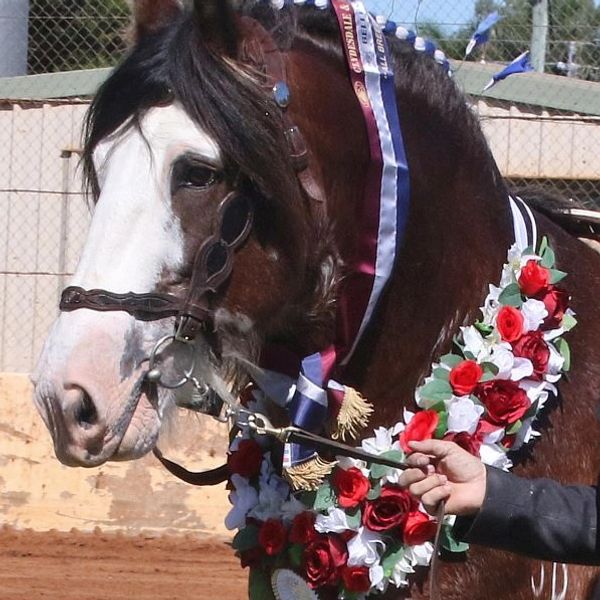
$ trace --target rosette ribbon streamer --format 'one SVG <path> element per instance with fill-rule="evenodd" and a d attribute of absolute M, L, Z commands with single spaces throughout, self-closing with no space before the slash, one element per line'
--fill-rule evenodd
<path fill-rule="evenodd" d="M 336 339 L 333 347 L 303 359 L 294 394 L 288 405 L 290 420 L 295 426 L 316 433 L 322 430 L 328 417 L 341 415 L 341 423 L 334 435 L 341 438 L 354 433 L 364 425 L 372 408 L 358 393 L 331 380 L 332 375 L 340 376 L 341 371 L 351 358 L 365 331 L 371 323 L 392 272 L 405 233 L 410 195 L 408 167 L 396 102 L 394 78 L 387 43 L 381 26 L 360 1 L 333 0 L 332 4 L 340 26 L 351 82 L 363 114 L 367 132 L 371 159 L 368 169 L 364 195 L 356 207 L 356 221 L 362 224 L 358 232 L 356 253 L 347 262 L 348 270 L 338 294 Z M 321 460 L 313 447 L 289 443 L 284 450 L 284 465 L 287 476 L 294 488 L 314 489 L 331 469 L 331 465 Z M 328 392 L 334 403 L 328 404 Z"/>

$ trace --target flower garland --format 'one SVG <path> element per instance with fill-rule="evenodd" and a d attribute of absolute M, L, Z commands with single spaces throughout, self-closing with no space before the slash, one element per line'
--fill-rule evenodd
<path fill-rule="evenodd" d="M 427 566 L 431 560 L 436 523 L 410 494 L 398 485 L 401 470 L 339 456 L 334 471 L 315 492 L 293 493 L 288 484 L 277 474 L 271 459 L 271 440 L 254 440 L 242 426 L 242 434 L 231 443 L 229 463 L 232 508 L 226 519 L 226 527 L 239 530 L 232 543 L 244 566 L 251 566 L 250 598 L 271 598 L 271 583 L 265 574 L 281 568 L 294 570 L 312 591 L 332 587 L 340 599 L 361 600 L 373 593 L 384 592 L 390 585 L 406 587 L 408 575 L 418 566 Z M 536 254 L 531 247 L 521 252 L 516 244 L 509 250 L 499 286 L 490 285 L 478 322 L 460 330 L 454 341 L 455 351 L 442 357 L 414 395 L 420 412 L 404 411 L 404 420 L 389 429 L 380 427 L 360 445 L 367 452 L 402 461 L 409 450 L 408 441 L 434 438 L 454 441 L 492 466 L 509 469 L 512 465 L 508 454 L 539 435 L 532 425 L 561 376 L 570 366 L 569 346 L 561 335 L 577 324 L 572 311 L 568 308 L 569 294 L 557 284 L 567 275 L 555 269 L 554 253 L 544 237 Z M 447 516 L 442 527 L 442 546 L 450 551 L 463 552 L 468 546 L 452 539 L 453 519 Z M 268 410 L 264 394 L 255 389 L 248 408 L 261 412 Z"/>

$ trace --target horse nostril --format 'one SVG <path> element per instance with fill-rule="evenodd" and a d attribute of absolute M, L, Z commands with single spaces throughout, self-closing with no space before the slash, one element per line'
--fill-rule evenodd
<path fill-rule="evenodd" d="M 85 390 L 81 390 L 81 400 L 75 411 L 75 418 L 78 424 L 84 429 L 88 429 L 98 422 L 98 414 L 96 408 L 89 394 Z"/>

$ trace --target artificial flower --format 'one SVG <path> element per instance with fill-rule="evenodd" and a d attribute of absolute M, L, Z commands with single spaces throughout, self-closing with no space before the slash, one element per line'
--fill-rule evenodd
<path fill-rule="evenodd" d="M 346 470 L 338 468 L 335 471 L 332 478 L 332 485 L 337 493 L 338 503 L 342 508 L 352 508 L 357 506 L 365 499 L 370 488 L 370 484 L 368 479 L 357 467 L 352 467 Z"/>
<path fill-rule="evenodd" d="M 503 306 L 501 310 L 498 313 L 496 321 L 496 326 L 502 339 L 507 342 L 514 342 L 522 335 L 524 322 L 523 316 L 519 310 L 511 306 Z"/>
<path fill-rule="evenodd" d="M 341 537 L 335 534 L 320 535 L 306 547 L 303 553 L 303 560 L 304 568 L 308 585 L 314 589 L 326 585 L 331 585 L 337 583 L 340 577 L 340 570 L 346 565 L 348 558 L 348 551 L 345 543 Z"/>
<path fill-rule="evenodd" d="M 449 381 L 454 393 L 458 396 L 462 396 L 470 394 L 476 387 L 483 373 L 482 367 L 473 360 L 466 360 L 461 362 L 452 369 L 449 376 Z"/>
<path fill-rule="evenodd" d="M 258 537 L 259 544 L 264 550 L 267 555 L 272 556 L 279 554 L 283 549 L 286 544 L 287 538 L 287 533 L 282 521 L 278 519 L 271 518 L 262 523 L 259 530 Z"/>
<path fill-rule="evenodd" d="M 377 532 L 389 531 L 395 528 L 403 526 L 406 520 L 408 514 L 412 509 L 414 505 L 414 500 L 408 491 L 396 486 L 384 486 L 381 491 L 380 495 L 377 499 L 368 501 L 365 505 L 362 516 L 363 525 L 372 531 Z"/>
<path fill-rule="evenodd" d="M 518 279 L 518 283 L 521 289 L 522 293 L 528 296 L 534 296 L 544 290 L 548 285 L 550 281 L 550 274 L 548 269 L 542 266 L 535 260 L 528 260 L 524 267 L 522 269 Z"/>
<path fill-rule="evenodd" d="M 434 410 L 424 410 L 415 414 L 407 424 L 405 428 L 400 435 L 399 441 L 402 448 L 406 453 L 411 452 L 408 441 L 420 441 L 432 438 L 439 421 L 439 414 Z"/>

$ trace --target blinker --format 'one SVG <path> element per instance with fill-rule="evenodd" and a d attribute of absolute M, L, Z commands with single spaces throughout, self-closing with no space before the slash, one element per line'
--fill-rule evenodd
<path fill-rule="evenodd" d="M 273 90 L 273 96 L 276 103 L 280 108 L 285 109 L 289 106 L 291 94 L 288 85 L 283 81 L 279 81 L 274 85 Z"/>

